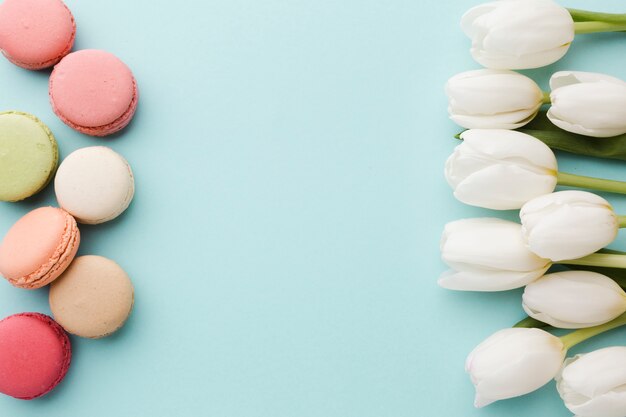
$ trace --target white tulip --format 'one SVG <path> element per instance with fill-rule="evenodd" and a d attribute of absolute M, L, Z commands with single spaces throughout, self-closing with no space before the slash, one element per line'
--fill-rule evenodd
<path fill-rule="evenodd" d="M 445 178 L 453 189 L 455 197 L 462 202 L 470 205 L 499 210 L 517 209 L 532 198 L 551 193 L 557 185 L 557 161 L 551 149 L 541 141 L 529 135 L 516 131 L 496 129 L 473 129 L 461 133 L 462 142 L 448 159 L 445 168 Z"/>
<path fill-rule="evenodd" d="M 483 407 L 495 401 L 524 395 L 537 389 L 549 382 L 559 371 L 566 353 L 566 349 L 560 339 L 543 330 L 534 328 L 509 328 L 497 332 L 478 345 L 467 358 L 465 367 L 476 390 L 475 407 Z"/>
<path fill-rule="evenodd" d="M 566 360 L 562 370 L 556 377 L 558 391 L 568 409 L 580 417 L 626 417 L 626 346 L 616 346 L 597 350 L 590 353 L 575 356 Z"/>
<path fill-rule="evenodd" d="M 438 282 L 440 286 L 448 289 L 474 291 L 499 291 L 522 287 L 542 276 L 550 266 L 550 262 L 535 255 L 526 248 L 521 232 L 521 225 L 516 223 L 495 218 L 462 219 L 448 223 L 445 227 L 441 242 L 441 252 L 443 261 L 453 269 L 443 273 Z"/>
<path fill-rule="evenodd" d="M 562 71 L 554 74 L 550 79 L 551 95 L 551 106 L 547 114 L 548 118 L 557 126 L 567 131 L 583 135 L 598 137 L 610 137 L 626 133 L 626 82 L 619 79 L 602 74 L 595 73 Z"/>
<path fill-rule="evenodd" d="M 616 282 L 601 274 L 589 271 L 566 271 L 546 275 L 527 285 L 523 295 L 523 308 L 529 316 L 558 328 L 574 329 L 594 326 L 602 324 L 612 320 L 626 311 L 626 294 Z"/>
<path fill-rule="evenodd" d="M 543 103 L 543 92 L 533 80 L 521 74 L 512 71 L 504 70 L 481 69 L 458 74 L 448 80 L 445 89 L 449 102 L 448 111 L 452 120 L 461 126 L 470 129 L 478 128 L 493 129 L 515 129 L 521 127 L 531 121 L 535 116 Z"/>
<path fill-rule="evenodd" d="M 539 256 L 556 261 L 576 259 L 593 253 L 603 248 L 614 240 L 619 229 L 618 219 L 611 205 L 604 199 L 592 193 L 581 191 L 561 191 L 535 198 L 527 203 L 521 208 L 520 213 L 523 234 L 530 250 Z"/>
<path fill-rule="evenodd" d="M 574 23 L 569 11 L 550 0 L 502 0 L 479 5 L 466 12 L 461 21 L 461 26 L 464 32 L 472 41 L 471 54 L 476 61 L 487 68 L 500 69 L 520 69 L 537 68 L 551 64 L 564 56 L 574 38 Z"/>

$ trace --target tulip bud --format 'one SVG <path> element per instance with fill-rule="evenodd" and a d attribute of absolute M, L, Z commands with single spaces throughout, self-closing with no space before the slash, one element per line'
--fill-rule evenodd
<path fill-rule="evenodd" d="M 520 211 L 523 235 L 530 250 L 539 256 L 556 261 L 577 259 L 595 252 L 603 248 L 614 240 L 619 229 L 618 219 L 611 205 L 604 199 L 592 193 L 581 191 L 561 191 L 535 198 L 524 205 Z"/>
<path fill-rule="evenodd" d="M 446 85 L 445 89 L 449 102 L 448 111 L 452 120 L 461 126 L 470 129 L 480 128 L 489 129 L 515 129 L 523 126 L 534 118 L 543 102 L 543 92 L 533 80 L 521 74 L 506 70 L 498 70 L 483 69 L 460 73 L 449 79 Z"/>
<path fill-rule="evenodd" d="M 556 377 L 558 391 L 567 408 L 579 417 L 621 417 L 626 416 L 626 365 L 626 346 L 616 346 L 597 350 L 590 353 L 579 355 L 567 359 L 561 371 Z"/>
<path fill-rule="evenodd" d="M 478 345 L 467 358 L 465 367 L 476 390 L 475 407 L 483 407 L 495 401 L 519 396 L 534 391 L 549 382 L 559 371 L 566 353 L 566 349 L 560 339 L 543 330 L 534 328 L 509 328 L 497 332 Z"/>
<path fill-rule="evenodd" d="M 462 142 L 448 159 L 445 168 L 445 178 L 453 189 L 455 197 L 462 202 L 470 205 L 499 210 L 518 209 L 530 199 L 552 192 L 557 185 L 557 162 L 554 154 L 547 145 L 532 136 L 515 131 L 496 129 L 473 129 L 461 133 Z"/>
<path fill-rule="evenodd" d="M 550 266 L 550 262 L 535 255 L 526 248 L 521 232 L 521 225 L 516 223 L 495 218 L 462 219 L 446 224 L 441 242 L 442 260 L 452 268 L 441 276 L 438 282 L 444 288 L 456 290 L 481 291 L 499 291 L 522 287 L 542 276 Z"/>
<path fill-rule="evenodd" d="M 550 0 L 501 0 L 479 5 L 471 9 L 462 17 L 461 26 L 464 32 L 472 41 L 471 54 L 476 61 L 487 68 L 500 69 L 525 69 L 542 67 L 551 64 L 564 56 L 574 38 L 574 23 L 569 11 Z"/>
<path fill-rule="evenodd" d="M 626 83 L 620 79 L 597 73 L 560 71 L 554 74 L 550 79 L 551 95 L 551 106 L 546 116 L 557 126 L 567 131 L 583 135 L 598 137 L 610 137 L 626 133 Z"/>
<path fill-rule="evenodd" d="M 571 329 L 590 327 L 602 324 L 612 320 L 626 311 L 626 294 L 616 282 L 601 274 L 589 271 L 566 271 L 546 275 L 527 285 L 523 295 L 523 308 L 529 316 L 555 327 Z"/>

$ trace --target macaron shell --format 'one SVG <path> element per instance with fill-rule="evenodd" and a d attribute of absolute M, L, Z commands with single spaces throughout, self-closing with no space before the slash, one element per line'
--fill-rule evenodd
<path fill-rule="evenodd" d="M 80 243 L 80 235 L 76 222 L 71 215 L 60 209 L 51 207 L 43 207 L 30 212 L 17 221 L 6 234 L 0 246 L 0 273 L 13 285 L 21 288 L 36 289 L 48 284 L 58 277 L 68 266 L 76 254 Z"/>
<path fill-rule="evenodd" d="M 61 0 L 5 0 L 0 6 L 0 48 L 5 56 L 16 65 L 29 69 L 40 69 L 52 66 L 70 51 L 74 42 L 76 28 L 74 19 L 70 11 Z"/>
<path fill-rule="evenodd" d="M 108 147 L 97 146 L 79 149 L 66 157 L 61 164 L 55 178 L 55 192 L 60 206 L 75 217 L 79 222 L 87 224 L 98 224 L 114 219 L 126 210 L 132 200 L 134 193 L 134 178 L 131 168 L 124 158 Z"/>
<path fill-rule="evenodd" d="M 111 260 L 100 256 L 88 255 L 76 258 L 70 266 L 51 286 L 49 295 L 50 307 L 54 317 L 65 330 L 78 336 L 89 338 L 100 338 L 109 335 L 122 327 L 131 312 L 134 301 L 134 289 L 128 276 L 121 267 Z"/>
<path fill-rule="evenodd" d="M 48 316 L 37 313 L 23 313 L 10 316 L 0 321 L 0 392 L 13 397 L 26 400 L 37 398 L 49 392 L 59 384 L 65 376 L 69 368 L 71 360 L 71 345 L 68 337 L 61 327 Z"/>
<path fill-rule="evenodd" d="M 105 127 L 110 130 L 114 127 L 120 129 L 128 123 L 136 108 L 137 94 L 136 82 L 130 70 L 122 61 L 112 54 L 99 50 L 81 50 L 68 55 L 56 65 L 50 78 L 49 87 L 50 97 L 54 112 L 65 122 L 72 127 L 98 130 Z"/>
<path fill-rule="evenodd" d="M 0 201 L 18 201 L 30 197 L 43 189 L 49 183 L 55 172 L 58 162 L 58 148 L 56 140 L 47 126 L 34 116 L 26 113 L 13 111 L 0 113 Z"/>

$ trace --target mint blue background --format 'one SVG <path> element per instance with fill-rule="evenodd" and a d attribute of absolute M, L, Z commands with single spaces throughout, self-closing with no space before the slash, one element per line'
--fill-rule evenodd
<path fill-rule="evenodd" d="M 62 157 L 81 147 L 106 144 L 127 157 L 136 175 L 137 194 L 129 210 L 117 220 L 100 226 L 82 226 L 81 254 L 97 254 L 113 258 L 128 271 L 136 286 L 136 307 L 124 330 L 102 341 L 73 338 L 74 356 L 68 377 L 51 395 L 28 403 L 0 395 L 2 416 L 162 416 L 185 415 L 237 417 L 569 416 L 551 384 L 534 394 L 474 410 L 472 385 L 463 370 L 464 357 L 482 338 L 521 319 L 520 291 L 496 294 L 453 293 L 439 288 L 435 280 L 445 268 L 439 259 L 438 242 L 444 223 L 458 218 L 496 215 L 514 218 L 516 213 L 496 213 L 464 206 L 454 200 L 442 174 L 444 161 L 457 142 L 451 136 L 460 129 L 447 119 L 443 84 L 452 74 L 479 67 L 469 58 L 469 42 L 457 27 L 461 14 L 477 1 L 353 0 L 87 1 L 67 0 L 78 24 L 76 49 L 101 48 L 117 54 L 134 70 L 141 92 L 139 111 L 131 126 L 114 138 L 98 139 L 84 136 L 63 125 L 52 113 L 47 96 L 48 71 L 28 72 L 0 59 L 0 108 L 32 112 L 48 124 L 58 139 Z M 601 71 L 626 79 L 625 35 L 578 37 L 566 58 L 549 68 L 527 72 L 545 86 L 549 73 L 559 69 Z M 2 281 L 0 285 L 0 316 L 26 311 L 49 312 L 46 289 L 31 292 L 17 289 Z M 626 179 L 624 163 L 557 155 L 564 171 Z M 52 185 L 41 194 L 21 203 L 0 203 L 0 236 L 29 209 L 56 203 Z M 576 352 L 626 342 L 623 330 L 582 345 Z M 618 2 L 571 1 L 566 6 L 621 11 Z M 610 195 L 618 211 L 626 214 L 626 199 Z M 626 249 L 623 235 L 614 247 Z"/>

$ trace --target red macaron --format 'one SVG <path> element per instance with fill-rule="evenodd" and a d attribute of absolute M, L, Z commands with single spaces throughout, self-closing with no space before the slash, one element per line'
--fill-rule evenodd
<path fill-rule="evenodd" d="M 0 321 L 0 392 L 18 399 L 29 400 L 45 395 L 57 386 L 64 378 L 69 368 L 71 360 L 71 346 L 67 333 L 51 318 L 41 313 L 23 313 L 10 316 Z"/>

